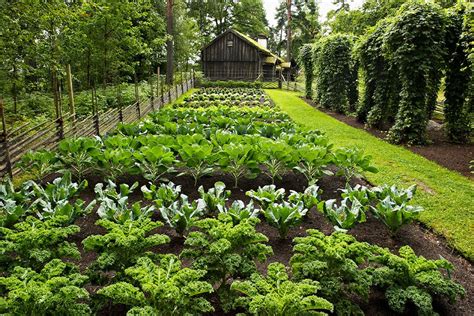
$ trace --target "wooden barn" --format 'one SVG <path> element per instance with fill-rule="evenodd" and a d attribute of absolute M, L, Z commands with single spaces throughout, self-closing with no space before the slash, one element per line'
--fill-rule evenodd
<path fill-rule="evenodd" d="M 201 60 L 204 77 L 210 80 L 239 80 L 252 81 L 256 80 L 267 81 L 277 81 L 283 71 L 290 68 L 290 64 L 267 49 L 267 41 L 266 37 L 262 36 L 255 40 L 233 29 L 229 29 L 215 38 L 201 50 Z"/>

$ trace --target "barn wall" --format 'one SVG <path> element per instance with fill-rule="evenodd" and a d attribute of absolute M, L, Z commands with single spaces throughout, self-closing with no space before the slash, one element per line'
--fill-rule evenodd
<path fill-rule="evenodd" d="M 204 76 L 212 80 L 255 80 L 259 75 L 261 71 L 261 57 L 259 52 L 256 48 L 232 33 L 228 33 L 218 39 L 202 51 L 202 63 Z M 233 43 L 232 47 L 227 46 L 229 39 Z"/>

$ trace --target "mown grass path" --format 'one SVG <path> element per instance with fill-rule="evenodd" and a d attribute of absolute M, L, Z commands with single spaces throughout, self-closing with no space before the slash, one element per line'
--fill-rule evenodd
<path fill-rule="evenodd" d="M 390 184 L 396 184 L 406 187 L 416 182 L 418 188 L 414 203 L 423 206 L 425 210 L 421 215 L 419 220 L 447 239 L 448 243 L 469 259 L 474 262 L 474 182 L 455 172 L 442 167 L 435 163 L 400 146 L 396 146 L 379 139 L 364 131 L 350 126 L 335 119 L 330 116 L 315 109 L 299 98 L 299 94 L 287 91 L 266 89 L 267 93 L 280 108 L 289 114 L 291 118 L 309 128 L 325 131 L 336 147 L 343 146 L 357 146 L 364 149 L 366 153 L 372 155 L 374 163 L 380 171 L 376 174 L 367 174 L 367 179 L 375 185 Z"/>

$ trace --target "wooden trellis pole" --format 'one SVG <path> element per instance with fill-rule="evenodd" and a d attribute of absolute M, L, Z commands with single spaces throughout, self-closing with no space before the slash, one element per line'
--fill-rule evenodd
<path fill-rule="evenodd" d="M 153 81 L 153 77 L 152 75 L 149 79 L 150 89 L 151 96 L 150 97 L 150 103 L 152 111 L 154 111 L 154 90 Z"/>
<path fill-rule="evenodd" d="M 138 118 L 141 118 L 140 101 L 139 95 L 138 80 L 136 72 L 134 73 L 135 91 L 135 95 L 137 111 Z"/>
<path fill-rule="evenodd" d="M 8 135 L 7 131 L 6 120 L 4 110 L 4 106 L 3 99 L 0 98 L 0 113 L 2 124 L 2 136 L 0 140 L 3 146 L 4 151 L 5 161 L 7 171 L 10 178 L 13 178 L 12 166 L 10 156 L 8 140 Z"/>
<path fill-rule="evenodd" d="M 156 74 L 157 76 L 157 87 L 156 94 L 158 99 L 159 97 L 160 101 L 160 105 L 159 103 L 158 107 L 162 105 L 163 103 L 163 94 L 161 90 L 161 97 L 160 95 L 161 83 L 160 72 L 160 68 L 158 65 Z"/>

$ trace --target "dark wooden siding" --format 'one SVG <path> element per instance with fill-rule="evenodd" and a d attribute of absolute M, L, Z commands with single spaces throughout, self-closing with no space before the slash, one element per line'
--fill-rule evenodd
<path fill-rule="evenodd" d="M 212 80 L 255 80 L 261 72 L 261 55 L 258 49 L 231 32 L 229 32 L 220 37 L 202 51 L 202 63 L 204 76 Z M 228 41 L 232 41 L 232 46 L 228 46 Z"/>

